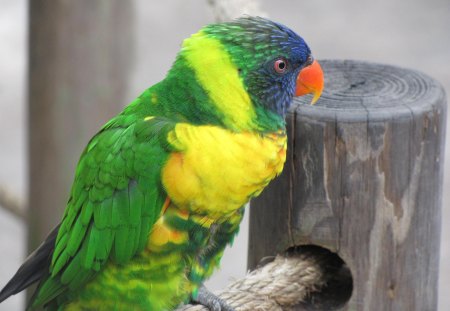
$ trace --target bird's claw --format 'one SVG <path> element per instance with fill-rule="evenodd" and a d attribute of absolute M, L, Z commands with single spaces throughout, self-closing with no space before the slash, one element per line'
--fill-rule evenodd
<path fill-rule="evenodd" d="M 208 308 L 212 311 L 236 311 L 232 307 L 228 305 L 225 301 L 217 296 L 211 292 L 205 287 L 201 286 L 198 291 L 197 297 L 192 299 L 194 303 L 200 304 Z"/>

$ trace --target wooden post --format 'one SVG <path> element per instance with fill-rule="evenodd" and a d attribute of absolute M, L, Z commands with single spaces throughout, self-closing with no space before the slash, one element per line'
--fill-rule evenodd
<path fill-rule="evenodd" d="M 297 100 L 288 118 L 288 159 L 282 175 L 265 190 L 261 196 L 251 202 L 249 253 L 249 268 L 254 268 L 261 258 L 283 252 L 294 245 L 317 245 L 335 252 L 347 264 L 354 284 L 348 283 L 348 296 L 334 303 L 335 308 L 350 299 L 343 310 L 436 310 L 437 306 L 441 203 L 446 102 L 444 90 L 436 81 L 418 72 L 390 66 L 352 61 L 322 61 L 325 77 L 325 91 L 316 106 L 305 105 L 307 99 Z M 310 303 L 320 306 L 319 298 Z M 332 303 L 326 309 L 333 310 Z"/>
<path fill-rule="evenodd" d="M 76 1 L 60 0 L 52 1 L 34 0 L 29 2 L 29 133 L 29 251 L 33 250 L 60 220 L 66 204 L 75 166 L 84 147 L 89 140 L 108 119 L 119 112 L 126 103 L 124 97 L 130 64 L 133 57 L 132 40 L 133 27 L 132 20 L 132 6 L 129 1 L 115 0 L 84 0 Z"/>

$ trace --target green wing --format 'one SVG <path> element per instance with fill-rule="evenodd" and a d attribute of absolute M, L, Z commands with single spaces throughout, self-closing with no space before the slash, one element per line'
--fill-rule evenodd
<path fill-rule="evenodd" d="M 93 277 L 109 259 L 122 265 L 145 247 L 150 229 L 160 214 L 166 195 L 161 184 L 160 173 L 169 153 L 166 141 L 167 134 L 173 127 L 173 123 L 161 118 L 148 118 L 137 121 L 135 116 L 119 115 L 104 126 L 102 130 L 91 140 L 82 155 L 76 170 L 75 178 L 71 193 L 58 234 L 48 277 L 42 281 L 32 302 L 32 307 L 47 304 L 67 291 L 74 291 Z"/>

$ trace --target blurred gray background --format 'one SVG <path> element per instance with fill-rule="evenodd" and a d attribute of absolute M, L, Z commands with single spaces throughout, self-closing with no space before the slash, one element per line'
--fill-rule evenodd
<path fill-rule="evenodd" d="M 306 39 L 317 58 L 354 59 L 392 64 L 420 70 L 439 80 L 450 95 L 450 0 L 386 0 L 372 1 L 350 0 L 330 1 L 322 0 L 308 1 L 280 0 L 276 1 L 262 0 L 259 8 L 273 19 L 287 25 Z M 9 191 L 24 200 L 27 196 L 26 121 L 27 5 L 26 0 L 1 0 L 0 5 L 0 185 L 6 186 Z M 130 52 L 133 64 L 124 105 L 142 92 L 147 87 L 162 79 L 173 61 L 183 39 L 195 32 L 202 26 L 214 21 L 214 13 L 205 1 L 188 1 L 184 0 L 158 1 L 134 0 L 135 19 L 129 21 L 135 25 L 135 50 Z M 18 267 L 26 254 L 26 227 L 19 219 L 0 208 L 0 288 L 6 283 Z M 439 311 L 450 310 L 450 169 L 449 135 L 447 135 L 447 145 L 443 203 L 440 278 Z M 222 263 L 222 268 L 208 284 L 214 289 L 222 287 L 232 279 L 243 276 L 246 272 L 247 224 L 246 219 L 241 231 L 232 248 L 227 250 Z M 0 305 L 0 310 L 23 310 L 23 296 L 18 295 Z"/>

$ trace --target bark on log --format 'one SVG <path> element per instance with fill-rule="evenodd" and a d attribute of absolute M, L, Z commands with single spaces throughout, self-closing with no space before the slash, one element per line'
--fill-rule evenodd
<path fill-rule="evenodd" d="M 438 276 L 444 141 L 446 106 L 445 92 L 438 83 L 424 74 L 396 67 L 355 61 L 322 61 L 325 77 L 325 92 L 315 107 L 307 105 L 308 99 L 297 100 L 288 118 L 288 158 L 283 174 L 264 191 L 261 196 L 251 202 L 249 253 L 249 268 L 253 268 L 261 258 L 279 253 L 292 246 L 309 244 L 321 246 L 337 253 L 349 267 L 353 278 L 353 289 L 351 297 L 344 310 L 437 310 Z"/>

